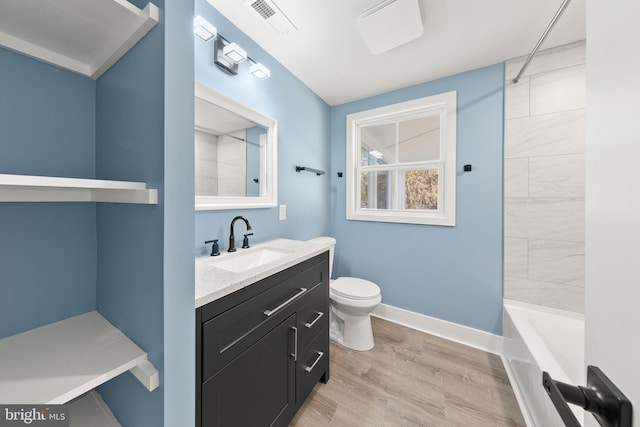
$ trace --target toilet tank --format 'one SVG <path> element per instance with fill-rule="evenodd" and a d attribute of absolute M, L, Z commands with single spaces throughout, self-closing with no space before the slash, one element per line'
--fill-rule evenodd
<path fill-rule="evenodd" d="M 307 241 L 316 244 L 327 246 L 329 247 L 329 267 L 330 279 L 332 276 L 332 271 L 334 255 L 334 249 L 336 244 L 336 240 L 332 237 L 326 236 L 320 236 Z"/>

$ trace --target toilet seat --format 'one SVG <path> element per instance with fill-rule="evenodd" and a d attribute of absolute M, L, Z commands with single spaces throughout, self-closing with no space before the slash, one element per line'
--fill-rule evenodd
<path fill-rule="evenodd" d="M 349 299 L 356 300 L 369 300 L 377 298 L 380 296 L 380 288 L 374 283 L 364 279 L 349 277 L 341 277 L 332 282 L 331 280 L 330 287 L 331 292 L 338 296 Z"/>

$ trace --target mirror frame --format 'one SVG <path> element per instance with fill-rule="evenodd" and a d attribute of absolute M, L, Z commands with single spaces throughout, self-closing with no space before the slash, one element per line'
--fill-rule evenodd
<path fill-rule="evenodd" d="M 255 197 L 203 196 L 195 195 L 195 211 L 235 209 L 264 208 L 277 206 L 277 124 L 276 120 L 257 111 L 201 83 L 196 81 L 194 96 L 202 99 L 246 118 L 268 129 L 267 140 L 266 159 L 260 162 L 265 164 L 266 173 L 264 179 L 261 172 L 261 180 L 266 181 L 263 187 L 267 195 Z"/>

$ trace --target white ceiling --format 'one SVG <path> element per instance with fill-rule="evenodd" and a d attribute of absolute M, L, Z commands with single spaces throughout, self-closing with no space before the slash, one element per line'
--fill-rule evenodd
<path fill-rule="evenodd" d="M 418 39 L 376 56 L 369 52 L 356 30 L 356 18 L 383 0 L 274 0 L 298 29 L 282 36 L 270 25 L 244 4 L 244 0 L 207 0 L 217 9 L 329 104 L 333 106 L 416 84 L 501 62 L 530 52 L 561 5 L 562 0 L 419 0 L 425 32 Z M 572 0 L 543 45 L 543 49 L 585 39 L 586 27 L 585 18 L 586 0 Z"/>

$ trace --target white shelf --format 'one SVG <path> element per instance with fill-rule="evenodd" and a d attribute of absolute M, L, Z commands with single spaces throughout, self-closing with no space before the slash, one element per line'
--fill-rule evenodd
<path fill-rule="evenodd" d="M 159 12 L 157 6 L 149 2 L 142 10 L 125 0 L 31 0 L 27 1 L 0 0 L 0 45 L 25 54 L 82 74 L 97 79 L 126 53 L 159 22 Z"/>
<path fill-rule="evenodd" d="M 146 353 L 96 311 L 93 311 L 14 335 L 0 340 L 0 401 L 4 404 L 60 404 L 65 403 L 93 389 L 103 383 L 129 370 L 137 377 L 150 392 L 159 386 L 159 375 L 154 366 L 148 361 Z"/>
<path fill-rule="evenodd" d="M 0 174 L 0 202 L 103 202 L 149 204 L 158 204 L 158 194 L 156 189 L 147 189 L 145 183 L 135 182 L 72 178 L 39 176 L 17 175 Z"/>
<path fill-rule="evenodd" d="M 70 427 L 121 427 L 121 425 L 117 420 L 108 406 L 104 401 L 98 392 L 94 390 L 70 402 L 69 401 Z"/>

